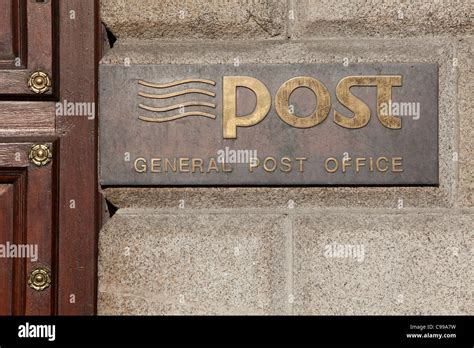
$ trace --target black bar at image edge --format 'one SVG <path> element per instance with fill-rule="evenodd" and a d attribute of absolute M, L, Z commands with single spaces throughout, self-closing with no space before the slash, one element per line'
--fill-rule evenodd
<path fill-rule="evenodd" d="M 0 348 L 6 348 L 16 346 L 49 346 L 54 345 L 109 344 L 138 345 L 153 344 L 161 346 L 182 344 L 190 346 L 215 344 L 222 345 L 238 344 L 253 345 L 282 345 L 295 346 L 299 345 L 338 346 L 376 345 L 399 346 L 426 346 L 473 347 L 474 341 L 474 325 L 472 317 L 452 316 L 390 316 L 292 317 L 288 316 L 272 317 L 258 317 L 254 316 L 242 317 L 229 316 L 221 317 L 199 317 L 195 316 L 185 317 L 172 316 L 162 317 L 0 317 Z M 40 335 L 44 337 L 31 337 Z"/>

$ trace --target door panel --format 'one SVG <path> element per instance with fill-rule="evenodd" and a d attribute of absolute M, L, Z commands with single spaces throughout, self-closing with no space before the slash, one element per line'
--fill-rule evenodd
<path fill-rule="evenodd" d="M 25 2 L 20 0 L 1 0 L 5 3 L 0 14 L 0 68 L 4 69 L 9 68 L 13 69 L 20 66 L 21 68 L 21 61 L 25 61 L 26 53 L 26 19 Z M 19 61 L 15 61 L 16 57 L 21 59 Z"/>
<path fill-rule="evenodd" d="M 54 219 L 56 187 L 56 164 L 54 160 L 41 167 L 30 162 L 28 154 L 32 146 L 37 143 L 30 140 L 20 142 L 16 139 L 10 142 L 5 138 L 0 145 L 0 248 L 3 248 L 0 259 L 0 315 L 50 315 L 54 313 L 55 277 L 55 227 L 53 223 Z M 28 284 L 29 275 L 40 267 L 48 270 L 52 283 L 44 289 L 38 290 Z M 39 144 L 44 144 L 54 153 L 56 147 L 54 141 L 37 139 Z"/>
<path fill-rule="evenodd" d="M 37 71 L 45 72 L 54 84 L 53 62 L 54 54 L 53 48 L 54 36 L 54 27 L 53 16 L 57 0 L 30 0 L 0 0 L 1 10 L 0 18 L 1 22 L 0 29 L 0 97 L 7 100 L 13 97 L 17 98 L 21 96 L 27 99 L 35 99 L 39 95 L 44 98 L 51 97 L 53 93 L 54 87 L 42 93 L 36 93 L 27 85 L 32 74 Z"/>
<path fill-rule="evenodd" d="M 0 184 L 3 188 L 0 198 L 0 244 L 2 251 L 0 261 L 1 265 L 0 296 L 2 299 L 0 309 L 0 315 L 20 315 L 24 313 L 25 305 L 23 280 L 25 277 L 25 259 L 14 257 L 18 255 L 12 254 L 12 247 L 25 244 L 25 199 L 27 178 L 25 168 L 7 169 L 3 167 L 0 171 Z M 0 149 L 5 150 L 5 147 L 0 144 Z M 4 163 L 5 156 L 0 161 Z"/>
<path fill-rule="evenodd" d="M 13 26 L 13 6 L 9 6 L 0 12 L 0 63 L 2 67 L 9 66 L 13 62 L 15 55 L 13 47 L 13 34 L 12 30 Z M 8 3 L 12 3 L 12 0 L 9 0 Z"/>
<path fill-rule="evenodd" d="M 11 241 L 14 240 L 14 225 L 13 220 L 15 215 L 14 208 L 14 184 L 8 183 L 0 183 L 0 244 L 5 245 L 7 241 Z M 0 315 L 9 315 L 13 314 L 13 264 L 12 259 L 7 258 L 2 255 L 0 259 Z"/>

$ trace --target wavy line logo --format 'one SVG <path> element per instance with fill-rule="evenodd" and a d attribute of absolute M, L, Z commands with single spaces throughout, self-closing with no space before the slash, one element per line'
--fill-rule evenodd
<path fill-rule="evenodd" d="M 138 108 L 160 114 L 156 117 L 142 116 L 138 118 L 143 121 L 159 123 L 172 121 L 188 117 L 204 117 L 212 119 L 216 119 L 216 114 L 200 111 L 191 111 L 185 112 L 185 108 L 192 107 L 199 107 L 216 108 L 216 104 L 209 102 L 195 100 L 191 100 L 180 103 L 169 103 L 160 107 L 151 106 L 146 104 L 140 103 Z M 139 85 L 152 88 L 158 91 L 158 94 L 139 92 L 139 96 L 149 100 L 158 100 L 167 101 L 182 96 L 203 95 L 215 98 L 215 92 L 199 88 L 189 88 L 173 92 L 161 93 L 161 91 L 170 88 L 189 84 L 193 83 L 211 86 L 215 86 L 216 82 L 211 80 L 203 79 L 187 79 L 166 83 L 153 83 L 141 80 L 137 81 Z M 173 115 L 163 114 L 175 110 L 179 110 L 178 113 Z"/>
<path fill-rule="evenodd" d="M 252 127 L 263 121 L 269 113 L 273 104 L 276 116 L 289 126 L 300 129 L 312 128 L 321 124 L 330 116 L 332 108 L 331 94 L 325 85 L 317 79 L 306 76 L 299 76 L 289 79 L 279 87 L 273 99 L 270 91 L 264 83 L 256 78 L 248 76 L 222 76 L 222 123 L 224 139 L 237 139 L 237 129 L 241 127 Z M 391 110 L 392 100 L 392 87 L 403 87 L 401 75 L 362 75 L 344 77 L 337 83 L 335 93 L 339 102 L 352 112 L 353 116 L 348 116 L 333 109 L 333 122 L 341 127 L 349 129 L 356 129 L 365 127 L 369 122 L 374 111 L 380 123 L 388 129 L 402 129 L 401 115 L 386 108 L 387 104 Z M 178 97 L 185 102 L 166 105 L 159 107 L 143 104 L 139 104 L 140 109 L 160 114 L 155 117 L 139 116 L 140 120 L 150 122 L 163 122 L 172 121 L 188 117 L 204 117 L 216 120 L 216 114 L 200 111 L 193 111 L 185 112 L 185 107 L 204 107 L 216 109 L 216 105 L 202 100 L 202 96 L 215 98 L 217 94 L 206 89 L 194 88 L 187 88 L 176 91 L 178 86 L 189 84 L 198 84 L 216 87 L 216 82 L 204 79 L 186 79 L 168 83 L 157 84 L 139 80 L 139 85 L 155 90 L 161 91 L 168 88 L 174 88 L 158 94 L 139 92 L 139 96 L 148 100 L 166 100 Z M 310 115 L 295 115 L 294 106 L 289 102 L 293 91 L 303 87 L 312 91 L 316 100 L 316 107 Z M 368 105 L 361 99 L 352 94 L 351 89 L 357 87 L 376 87 L 376 108 L 373 112 Z M 253 111 L 245 115 L 237 115 L 238 103 L 249 104 L 249 100 L 245 98 L 238 98 L 238 88 L 246 88 L 254 93 L 255 99 Z M 178 113 L 171 116 L 166 112 L 179 109 Z M 196 96 L 186 100 L 187 96 Z"/>

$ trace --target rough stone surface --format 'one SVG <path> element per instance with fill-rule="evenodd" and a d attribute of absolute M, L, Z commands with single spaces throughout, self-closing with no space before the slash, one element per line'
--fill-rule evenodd
<path fill-rule="evenodd" d="M 458 102 L 460 141 L 460 148 L 458 157 L 459 169 L 459 199 L 461 207 L 474 207 L 474 124 L 473 120 L 474 100 L 474 76 L 473 55 L 474 39 L 464 39 L 459 41 L 457 68 L 459 69 L 458 92 L 459 93 Z"/>
<path fill-rule="evenodd" d="M 460 203 L 462 207 L 474 207 L 474 160 L 469 161 L 460 161 L 459 166 L 459 173 L 460 177 L 459 188 L 459 193 Z"/>
<path fill-rule="evenodd" d="M 310 214 L 297 211 L 287 214 L 278 214 L 256 209 L 252 214 L 237 210 L 225 214 L 192 210 L 179 213 L 168 213 L 157 210 L 140 210 L 122 209 L 112 218 L 101 232 L 99 270 L 99 314 L 140 315 L 173 314 L 293 314 L 348 315 L 352 314 L 407 315 L 465 315 L 474 313 L 474 272 L 472 265 L 474 258 L 474 217 L 473 213 L 450 213 L 446 211 L 417 213 L 405 213 L 394 211 L 389 213 L 323 210 Z M 327 253 L 326 245 L 364 245 L 364 257 L 336 257 Z"/>
<path fill-rule="evenodd" d="M 312 37 L 346 37 L 350 36 L 403 37 L 429 35 L 464 35 L 473 33 L 473 19 L 474 13 L 472 1 L 458 0 L 406 1 L 400 0 L 383 1 L 379 0 L 341 0 L 337 1 L 329 0 L 293 0 L 291 8 L 294 12 L 294 20 L 290 20 L 290 33 L 293 38 Z"/>
<path fill-rule="evenodd" d="M 472 314 L 474 310 L 473 294 L 474 274 L 472 267 L 473 258 L 474 222 L 473 215 L 418 214 L 396 215 L 348 214 L 314 214 L 295 217 L 293 224 L 294 234 L 294 310 L 296 314 L 343 315 L 357 314 L 362 315 L 425 315 Z M 336 257 L 326 252 L 326 246 L 334 243 L 345 245 L 364 245 L 365 255 L 361 262 L 352 257 Z"/>
<path fill-rule="evenodd" d="M 455 47 L 450 41 L 422 39 L 374 40 L 316 40 L 308 42 L 262 42 L 257 45 L 243 42 L 220 44 L 213 43 L 183 44 L 159 42 L 159 51 L 157 41 L 145 41 L 129 40 L 118 45 L 103 58 L 102 64 L 123 64 L 124 58 L 129 57 L 131 64 L 155 64 L 232 63 L 237 56 L 242 64 L 263 63 L 326 63 L 343 62 L 344 57 L 350 57 L 350 64 L 373 62 L 434 62 L 439 64 L 439 149 L 440 187 L 400 187 L 372 188 L 364 187 L 352 188 L 348 187 L 330 188 L 313 187 L 299 188 L 213 188 L 206 189 L 190 188 L 179 189 L 167 188 L 111 188 L 105 190 L 106 198 L 119 207 L 177 207 L 181 199 L 186 201 L 187 206 L 194 208 L 276 207 L 286 207 L 290 199 L 300 207 L 371 207 L 396 208 L 403 199 L 403 207 L 421 208 L 426 207 L 449 207 L 454 205 L 455 197 L 455 163 L 452 159 L 456 146 L 456 109 L 452 107 L 456 102 L 456 72 L 452 64 Z"/>
<path fill-rule="evenodd" d="M 99 314 L 278 314 L 286 311 L 286 238 L 285 231 L 286 217 L 273 214 L 262 215 L 250 214 L 161 214 L 157 212 L 144 210 L 119 210 L 103 229 L 100 236 L 99 279 Z"/>
<path fill-rule="evenodd" d="M 286 22 L 287 12 L 287 1 L 253 0 L 191 0 L 142 0 L 138 1 L 120 0 L 101 0 L 101 17 L 107 28 L 119 38 L 139 38 L 143 39 L 158 38 L 174 38 L 186 40 L 199 39 L 238 39 L 261 38 L 283 38 L 287 37 Z"/>

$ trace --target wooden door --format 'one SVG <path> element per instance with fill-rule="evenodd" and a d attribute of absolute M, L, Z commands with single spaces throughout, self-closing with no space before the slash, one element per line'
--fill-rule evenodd
<path fill-rule="evenodd" d="M 18 98 L 36 98 L 35 94 L 42 98 L 51 98 L 54 89 L 48 86 L 43 90 L 35 90 L 27 83 L 32 75 L 39 71 L 45 74 L 50 80 L 54 80 L 55 76 L 52 68 L 56 66 L 53 43 L 55 34 L 53 17 L 55 13 L 56 1 L 42 0 L 1 0 L 0 25 L 0 93 L 1 99 Z"/>
<path fill-rule="evenodd" d="M 39 158 L 35 152 L 35 147 L 38 143 L 33 143 L 27 139 L 4 139 L 0 145 L 0 295 L 0 315 L 40 315 L 53 314 L 55 310 L 55 287 L 51 285 L 51 279 L 55 278 L 56 266 L 54 262 L 55 240 L 56 235 L 54 222 L 55 206 L 57 190 L 56 179 L 56 161 L 46 153 L 44 158 Z M 56 150 L 54 141 L 36 138 L 44 148 L 52 154 Z M 34 158 L 41 160 L 33 163 Z"/>
<path fill-rule="evenodd" d="M 57 113 L 57 105 L 67 102 L 87 102 L 95 106 L 97 93 L 96 72 L 99 55 L 98 42 L 98 3 L 94 0 L 0 0 L 0 315 L 41 315 L 70 314 L 89 315 L 95 313 L 96 295 L 96 239 L 99 223 L 96 165 L 96 119 Z M 16 246 L 17 256 L 13 256 L 11 252 Z"/>

